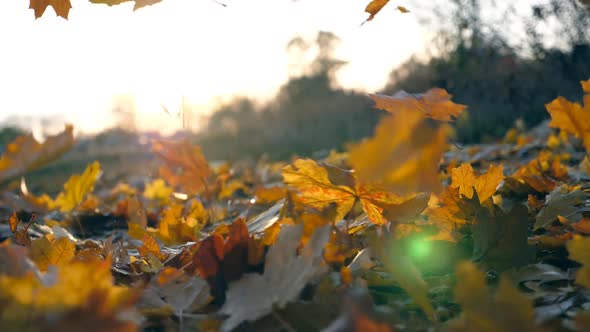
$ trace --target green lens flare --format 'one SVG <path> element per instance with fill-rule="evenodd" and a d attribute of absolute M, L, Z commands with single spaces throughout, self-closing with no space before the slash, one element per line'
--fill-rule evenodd
<path fill-rule="evenodd" d="M 428 241 L 424 239 L 414 239 L 410 244 L 410 256 L 411 256 L 418 259 L 422 259 L 430 255 L 432 250 L 431 243 Z"/>

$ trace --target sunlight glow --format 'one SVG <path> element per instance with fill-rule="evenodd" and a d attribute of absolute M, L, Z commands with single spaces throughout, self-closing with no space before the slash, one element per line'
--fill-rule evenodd
<path fill-rule="evenodd" d="M 0 1 L 0 30 L 13 32 L 0 34 L 3 52 L 0 58 L 0 121 L 16 116 L 53 117 L 59 115 L 59 121 L 73 122 L 83 132 L 95 132 L 113 124 L 111 113 L 114 96 L 127 96 L 135 101 L 138 111 L 137 128 L 173 131 L 182 127 L 182 123 L 164 112 L 161 105 L 169 109 L 179 109 L 182 97 L 197 114 L 207 114 L 218 104 L 239 95 L 265 99 L 270 97 L 288 78 L 289 58 L 285 51 L 287 42 L 298 34 L 312 39 L 319 30 L 332 31 L 342 39 L 336 55 L 350 64 L 340 71 L 338 79 L 344 87 L 371 91 L 381 88 L 386 82 L 391 69 L 412 54 L 421 50 L 425 39 L 414 14 L 401 14 L 391 6 L 368 24 L 358 27 L 367 15 L 363 12 L 366 1 L 316 0 L 270 0 L 226 1 L 227 8 L 208 0 L 164 0 L 158 4 L 133 12 L 131 3 L 111 7 L 90 3 L 86 0 L 73 0 L 69 21 L 58 18 L 50 7 L 43 17 L 36 20 L 26 1 Z"/>

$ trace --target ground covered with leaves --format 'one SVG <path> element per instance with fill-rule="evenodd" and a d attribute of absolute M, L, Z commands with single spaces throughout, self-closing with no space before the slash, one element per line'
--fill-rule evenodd
<path fill-rule="evenodd" d="M 186 141 L 154 141 L 149 144 L 160 165 L 146 181 L 105 183 L 100 163 L 92 161 L 82 173 L 72 175 L 57 195 L 29 192 L 25 179 L 28 172 L 51 163 L 75 144 L 71 127 L 41 144 L 28 134 L 8 144 L 0 160 L 0 180 L 5 188 L 0 199 L 0 238 L 0 325 L 3 331 L 234 331 L 590 331 L 590 160 L 590 81 L 583 82 L 583 105 L 559 97 L 546 106 L 552 122 L 529 131 L 516 127 L 498 144 L 463 146 L 452 141 L 452 120 L 467 108 L 454 103 L 444 89 L 432 89 L 422 94 L 370 95 L 377 107 L 391 113 L 382 119 L 371 138 L 349 145 L 347 151 L 330 153 L 320 160 L 295 158 L 289 162 L 261 162 L 209 163 L 198 146 Z"/>

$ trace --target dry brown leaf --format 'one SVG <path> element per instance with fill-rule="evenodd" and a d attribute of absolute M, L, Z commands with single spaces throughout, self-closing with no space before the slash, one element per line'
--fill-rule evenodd
<path fill-rule="evenodd" d="M 573 221 L 578 221 L 581 217 L 581 212 L 578 206 L 586 200 L 590 195 L 578 188 L 570 188 L 566 185 L 563 185 L 556 188 L 546 196 L 545 205 L 539 212 L 536 217 L 536 221 L 534 225 L 534 229 L 544 228 L 548 226 L 560 216 L 567 218 Z"/>

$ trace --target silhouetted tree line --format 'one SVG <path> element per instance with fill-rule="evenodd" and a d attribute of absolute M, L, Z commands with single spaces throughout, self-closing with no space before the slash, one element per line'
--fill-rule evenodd
<path fill-rule="evenodd" d="M 390 94 L 402 89 L 411 92 L 422 92 L 432 87 L 444 88 L 454 95 L 454 100 L 469 106 L 468 114 L 456 122 L 458 141 L 473 142 L 503 135 L 518 117 L 530 126 L 548 117 L 543 105 L 559 95 L 574 100 L 582 99 L 579 81 L 590 78 L 590 11 L 581 0 L 554 0 L 538 3 L 531 7 L 531 15 L 519 18 L 511 6 L 500 8 L 500 23 L 482 16 L 483 7 L 487 9 L 495 7 L 493 0 L 449 0 L 444 9 L 434 8 L 434 21 L 439 30 L 435 43 L 434 55 L 425 61 L 411 59 L 391 73 L 389 82 L 382 92 Z M 267 154 L 272 158 L 288 158 L 294 154 L 309 155 L 318 150 L 343 147 L 347 142 L 358 140 L 370 135 L 381 113 L 375 109 L 364 93 L 345 90 L 335 84 L 334 73 L 345 63 L 333 57 L 333 49 L 339 38 L 328 32 L 320 32 L 315 41 L 319 50 L 317 57 L 301 75 L 291 77 L 270 102 L 261 105 L 248 98 L 239 98 L 221 107 L 210 117 L 208 127 L 199 135 L 198 140 L 210 158 L 230 159 Z M 297 37 L 289 45 L 290 52 L 305 49 L 309 43 Z M 515 38 L 511 30 L 515 26 L 524 26 L 524 38 Z"/>

